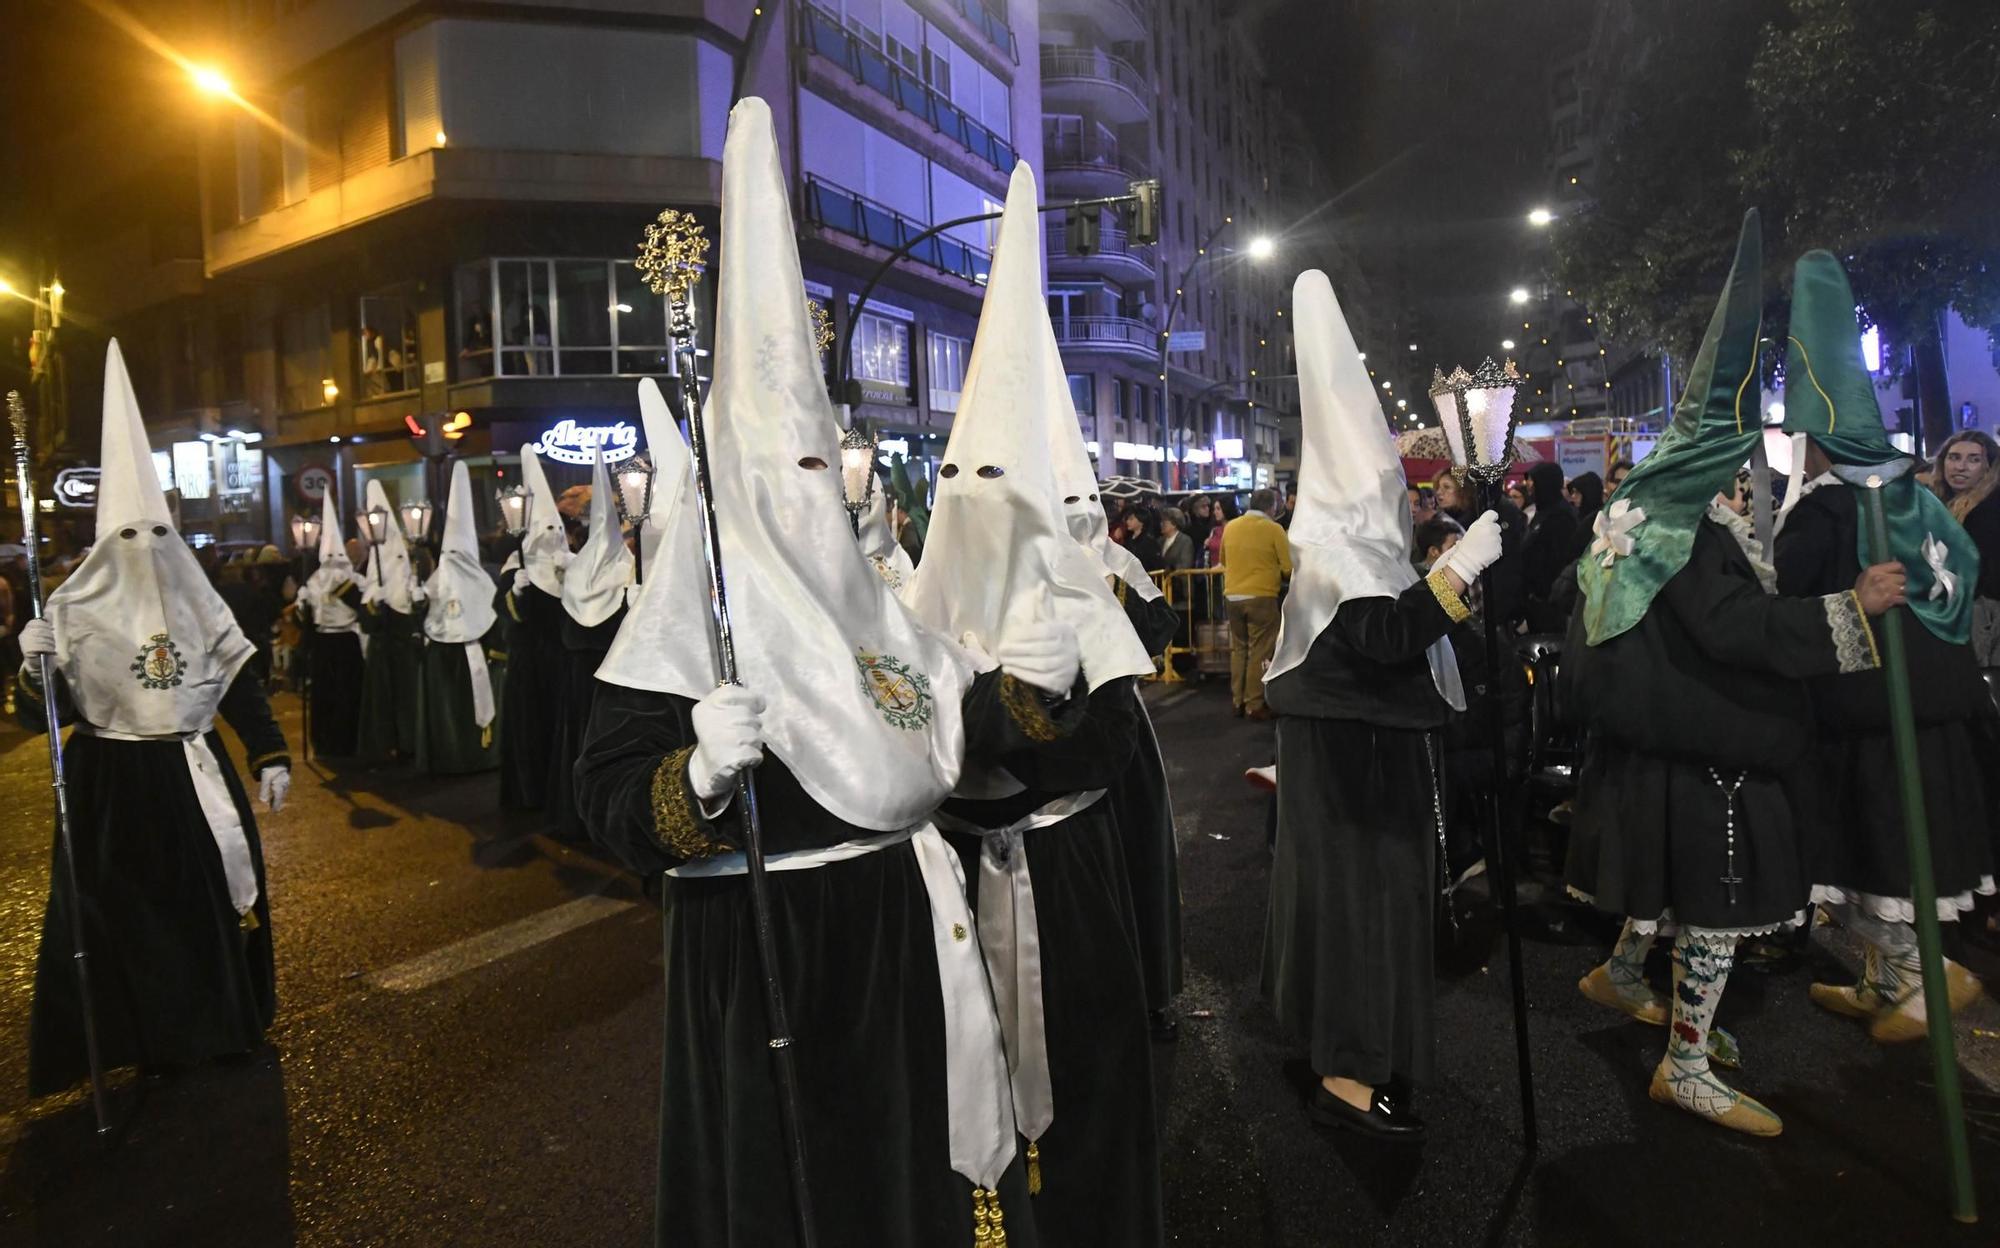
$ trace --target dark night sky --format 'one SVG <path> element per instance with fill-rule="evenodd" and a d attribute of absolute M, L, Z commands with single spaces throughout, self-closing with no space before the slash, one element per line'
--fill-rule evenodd
<path fill-rule="evenodd" d="M 1425 329 L 1417 356 L 1426 382 L 1432 363 L 1476 363 L 1517 325 L 1505 299 L 1509 289 L 1542 269 L 1541 236 L 1525 224 L 1525 214 L 1547 191 L 1547 75 L 1553 62 L 1588 35 L 1589 0 L 1242 0 L 1238 10 L 1287 104 L 1304 119 L 1329 167 L 1336 204 L 1322 219 L 1361 261 L 1371 284 L 1373 321 L 1386 332 L 1401 312 L 1414 312 Z"/>

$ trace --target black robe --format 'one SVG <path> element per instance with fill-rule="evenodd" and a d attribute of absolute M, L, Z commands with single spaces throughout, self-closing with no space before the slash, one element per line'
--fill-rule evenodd
<path fill-rule="evenodd" d="M 1572 890 L 1607 910 L 1648 922 L 1666 918 L 1698 928 L 1745 933 L 1782 927 L 1801 912 L 1809 897 L 1805 853 L 1813 719 L 1804 679 L 1870 661 L 1873 638 L 1851 593 L 1833 601 L 1767 594 L 1736 538 L 1715 520 L 1700 521 L 1688 563 L 1660 590 L 1637 626 L 1596 646 L 1586 645 L 1583 608 L 1571 623 L 1561 675 L 1568 701 L 1593 739 L 1579 780 L 1566 873 Z M 1725 790 L 1740 775 L 1733 801 Z"/>
<path fill-rule="evenodd" d="M 313 753 L 330 758 L 350 757 L 357 752 L 360 734 L 362 697 L 365 680 L 365 661 L 359 633 L 345 631 L 329 632 L 319 630 L 309 609 L 302 611 L 306 625 L 307 672 L 310 683 L 310 730 Z M 336 592 L 359 617 L 361 611 L 360 592 L 350 580 Z"/>
<path fill-rule="evenodd" d="M 557 764 L 551 777 L 548 808 L 555 821 L 557 834 L 567 840 L 581 842 L 591 838 L 576 798 L 573 779 L 575 762 L 581 757 L 598 686 L 594 675 L 614 641 L 627 611 L 622 606 L 613 616 L 593 628 L 579 624 L 565 610 L 561 624 L 560 682 L 563 714 L 551 752 Z"/>
<path fill-rule="evenodd" d="M 360 624 L 370 639 L 364 662 L 357 753 L 365 762 L 410 761 L 417 756 L 419 736 L 419 685 L 423 645 L 420 612 L 401 612 L 378 602 L 360 608 Z"/>
<path fill-rule="evenodd" d="M 521 593 L 513 594 L 503 586 L 493 599 L 506 654 L 507 677 L 497 723 L 500 799 L 503 808 L 542 810 L 548 807 L 552 791 L 569 785 L 557 777 L 572 766 L 576 756 L 556 749 L 564 721 L 563 628 L 568 618 L 559 599 L 526 582 L 523 576 Z"/>
<path fill-rule="evenodd" d="M 1266 698 L 1277 713 L 1278 825 L 1263 951 L 1262 988 L 1282 1025 L 1309 1043 L 1313 1072 L 1380 1087 L 1396 1075 L 1420 1084 L 1432 1079 L 1432 877 L 1440 832 L 1439 730 L 1452 712 L 1436 688 L 1425 652 L 1463 616 L 1463 603 L 1421 580 L 1395 598 L 1373 597 L 1344 601 L 1298 666 L 1266 684 Z"/>
<path fill-rule="evenodd" d="M 256 1048 L 274 1016 L 276 1003 L 269 908 L 260 840 L 250 803 L 217 730 L 205 735 L 242 822 L 258 886 L 258 898 L 247 916 L 236 914 L 219 851 L 197 795 L 182 742 L 115 740 L 78 730 L 69 734 L 63 755 L 101 1061 L 107 1070 L 129 1065 L 180 1066 Z M 35 1097 L 61 1091 L 88 1075 L 71 933 L 71 894 L 58 843 L 52 852 L 50 888 L 37 959 L 29 1035 L 29 1093 Z M 291 763 L 253 665 L 245 662 L 217 709 L 244 742 L 250 775 Z M 46 729 L 44 706 L 24 677 L 17 690 L 17 710 L 24 727 Z M 57 702 L 66 725 L 77 721 L 58 672 Z"/>
<path fill-rule="evenodd" d="M 1054 1247 L 1164 1243 L 1158 1133 L 1155 1121 L 1145 983 L 1132 909 L 1132 876 L 1124 857 L 1121 834 L 1108 797 L 1054 825 L 1023 834 L 1039 932 L 1044 1013 L 1054 1112 L 1053 1123 L 1038 1141 L 1043 1187 L 1033 1204 L 1041 1240 Z M 1066 733 L 1052 724 L 997 752 L 968 741 L 967 762 L 1000 766 L 1026 786 L 1022 793 L 996 800 L 949 799 L 943 809 L 954 818 L 984 828 L 1004 827 L 1065 794 L 1114 787 L 1128 779 L 1141 738 L 1140 708 L 1133 678 L 1119 678 L 1072 702 L 1083 709 Z M 980 837 L 946 833 L 964 860 L 976 910 Z"/>
<path fill-rule="evenodd" d="M 420 721 L 416 765 L 434 775 L 467 774 L 490 770 L 500 764 L 499 736 L 510 666 L 509 656 L 498 648 L 502 625 L 497 621 L 478 644 L 491 683 L 496 719 L 483 728 L 477 724 L 471 670 L 465 643 L 424 641 L 417 688 Z"/>
<path fill-rule="evenodd" d="M 1991 831 L 2000 825 L 2000 733 L 1996 733 L 1996 712 L 1968 644 L 1950 644 L 1933 635 L 1905 606 L 1899 608 L 1914 708 L 1935 885 L 1944 899 L 1992 884 Z M 1815 800 L 1812 883 L 1843 892 L 1906 899 L 1912 895 L 1897 764 L 1890 729 L 1885 672 L 1873 670 L 1818 678 L 1809 682 L 1818 729 L 1816 782 L 1808 789 Z M 1858 500 L 1854 487 L 1844 484 L 1826 484 L 1807 495 L 1791 510 L 1776 542 L 1779 591 L 1799 596 L 1835 593 L 1853 585 L 1861 571 L 1857 546 Z"/>
<path fill-rule="evenodd" d="M 890 1248 L 968 1248 L 972 1243 L 972 1184 L 951 1169 L 945 1091 L 944 1017 L 928 896 L 912 846 L 905 844 L 813 869 L 768 875 L 782 982 L 796 1046 L 809 1179 L 820 1244 Z M 664 879 L 665 1038 L 656 1241 L 663 1248 L 704 1245 L 782 1248 L 796 1243 L 770 1058 L 763 987 L 745 876 Z M 714 822 L 704 817 L 686 782 L 686 763 L 695 745 L 689 699 L 606 684 L 599 688 L 575 778 L 577 798 L 593 836 L 632 870 L 647 876 L 737 845 L 740 824 L 733 806 Z M 781 761 L 768 757 L 755 773 L 767 854 L 834 845 L 879 834 L 844 823 L 812 801 Z M 1001 750 L 1020 738 L 1002 695 L 1013 682 L 995 671 L 975 680 L 963 705 L 969 750 Z M 999 1186 L 1010 1246 L 1032 1248 L 1038 1241 L 1019 1154 Z"/>
<path fill-rule="evenodd" d="M 1149 1011 L 1164 1010 L 1183 986 L 1183 970 L 1180 887 L 1175 823 L 1164 763 L 1151 722 L 1141 697 L 1134 724 L 1139 736 L 1126 773 L 1105 796 L 1120 832 Z M 1121 585 L 1126 612 L 1149 655 L 1159 656 L 1182 623 L 1179 613 L 1161 598 L 1148 602 Z"/>

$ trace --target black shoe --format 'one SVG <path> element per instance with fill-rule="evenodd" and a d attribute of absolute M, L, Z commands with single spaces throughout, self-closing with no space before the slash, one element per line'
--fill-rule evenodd
<path fill-rule="evenodd" d="M 1346 1130 L 1386 1142 L 1414 1144 L 1424 1141 L 1427 1128 L 1411 1109 L 1394 1105 L 1383 1089 L 1376 1089 L 1368 1112 L 1359 1111 L 1321 1085 L 1315 1088 L 1307 1113 L 1313 1125 Z"/>
<path fill-rule="evenodd" d="M 1171 1007 L 1165 1007 L 1151 1012 L 1149 1016 L 1152 1037 L 1155 1042 L 1170 1043 L 1178 1040 L 1178 1022 Z"/>

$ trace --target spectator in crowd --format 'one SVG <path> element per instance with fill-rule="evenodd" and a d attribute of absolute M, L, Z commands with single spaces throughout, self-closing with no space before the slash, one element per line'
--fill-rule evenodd
<path fill-rule="evenodd" d="M 1263 672 L 1274 650 L 1280 618 L 1278 597 L 1281 581 L 1292 572 L 1288 533 L 1269 515 L 1277 503 L 1273 491 L 1261 488 L 1250 495 L 1248 511 L 1228 523 L 1223 534 L 1221 563 L 1224 569 L 1224 591 L 1230 628 L 1232 702 L 1238 715 L 1260 720 L 1272 718 L 1264 699 Z"/>
<path fill-rule="evenodd" d="M 1188 500 L 1186 511 L 1187 524 L 1183 528 L 1198 552 L 1206 547 L 1211 532 L 1220 527 L 1219 514 L 1214 500 L 1206 495 L 1196 495 Z"/>
<path fill-rule="evenodd" d="M 1604 493 L 1606 497 L 1615 494 L 1635 465 L 1629 460 L 1619 460 L 1612 464 L 1606 476 Z"/>
<path fill-rule="evenodd" d="M 1457 521 L 1448 515 L 1438 514 L 1416 526 L 1413 544 L 1414 562 L 1420 571 L 1427 573 L 1433 569 L 1438 559 L 1455 545 L 1465 531 Z"/>
<path fill-rule="evenodd" d="M 1506 491 L 1507 500 L 1527 519 L 1532 520 L 1535 508 L 1524 483 L 1516 482 L 1507 487 Z"/>
<path fill-rule="evenodd" d="M 1566 497 L 1576 512 L 1578 536 L 1571 553 L 1572 560 L 1581 556 L 1592 540 L 1594 523 L 1604 501 L 1605 491 L 1603 480 L 1595 472 L 1585 472 L 1570 480 L 1566 490 Z"/>
<path fill-rule="evenodd" d="M 1494 507 L 1502 531 L 1504 555 L 1488 569 L 1487 574 L 1498 602 L 1498 622 L 1502 632 L 1513 633 L 1522 620 L 1523 579 L 1521 549 L 1529 522 L 1523 513 L 1511 500 L 1513 490 Z M 1439 517 L 1454 520 L 1462 531 L 1475 521 L 1481 510 L 1473 490 L 1454 468 L 1444 468 L 1433 478 L 1432 489 Z"/>
<path fill-rule="evenodd" d="M 1437 508 L 1435 498 L 1432 492 L 1417 484 L 1412 484 L 1407 487 L 1413 530 L 1435 516 Z"/>
<path fill-rule="evenodd" d="M 1981 667 L 2000 667 L 2000 500 L 1996 485 L 2000 483 L 2000 444 L 1982 432 L 1967 430 L 1948 438 L 1938 455 L 1934 489 L 1966 531 L 1981 555 L 1979 580 L 1975 592 L 1972 640 L 1974 654 Z"/>
<path fill-rule="evenodd" d="M 1150 508 L 1133 507 L 1123 516 L 1124 547 L 1138 559 L 1147 572 L 1157 571 L 1162 565 L 1160 547 L 1156 530 L 1157 522 L 1155 514 Z"/>
<path fill-rule="evenodd" d="M 1193 568 L 1196 554 L 1194 543 L 1186 531 L 1187 517 L 1178 507 L 1166 507 L 1158 513 L 1160 531 L 1159 544 L 1161 567 L 1170 572 Z"/>
<path fill-rule="evenodd" d="M 1549 602 L 1559 572 L 1574 561 L 1577 551 L 1578 520 L 1576 511 L 1565 496 L 1561 466 L 1544 461 L 1531 467 L 1527 481 L 1534 509 L 1521 547 L 1524 605 L 1530 632 L 1562 632 L 1567 622 Z"/>
<path fill-rule="evenodd" d="M 255 648 L 248 665 L 259 682 L 267 685 L 271 675 L 275 628 L 286 604 L 282 587 L 289 578 L 289 565 L 275 546 L 265 545 L 239 569 L 240 575 L 224 581 L 218 588 L 244 635 Z"/>

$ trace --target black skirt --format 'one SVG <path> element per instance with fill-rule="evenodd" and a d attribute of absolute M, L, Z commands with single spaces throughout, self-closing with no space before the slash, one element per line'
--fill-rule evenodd
<path fill-rule="evenodd" d="M 1667 920 L 1680 925 L 1747 934 L 1777 929 L 1800 917 L 1810 894 L 1798 810 L 1802 779 L 1757 772 L 1736 772 L 1644 753 L 1600 738 L 1591 742 L 1579 780 L 1566 873 L 1571 890 L 1605 910 L 1647 922 Z M 1741 775 L 1732 803 L 1725 788 Z"/>
<path fill-rule="evenodd" d="M 250 805 L 218 732 L 205 738 L 218 762 L 246 836 L 259 888 L 250 924 L 240 919 L 232 903 L 220 853 L 197 796 L 181 742 L 121 741 L 73 732 L 64 751 L 76 864 L 100 1051 L 106 1069 L 130 1065 L 176 1066 L 255 1049 L 274 1016 L 276 1000 L 271 935 L 261 845 Z M 34 1097 L 58 1092 L 88 1076 L 81 1005 L 72 953 L 71 908 L 78 900 L 68 887 L 58 844 L 52 855 L 51 883 L 37 959 L 29 1041 L 29 1091 Z"/>
<path fill-rule="evenodd" d="M 928 896 L 912 847 L 906 844 L 819 868 L 769 874 L 782 982 L 795 1041 L 810 1189 L 820 1244 L 912 1248 L 972 1245 L 972 1185 L 950 1167 L 943 1012 Z M 766 1019 L 764 989 L 744 876 L 667 881 L 665 888 L 665 1045 L 656 1243 L 662 1248 L 721 1246 L 783 1248 L 797 1243 Z M 1036 1245 L 1023 1163 L 1018 1155 L 1000 1185 L 1010 1246 Z"/>
<path fill-rule="evenodd" d="M 1434 769 L 1423 731 L 1377 727 L 1360 721 L 1284 716 L 1278 722 L 1278 832 L 1264 942 L 1262 987 L 1283 1026 L 1310 1044 L 1313 1071 L 1378 1087 L 1394 1076 L 1425 1084 L 1433 1074 L 1432 886 L 1438 830 Z"/>
<path fill-rule="evenodd" d="M 311 735 L 314 752 L 325 757 L 340 758 L 354 756 L 358 747 L 365 662 L 359 635 L 348 632 L 316 632 L 310 640 L 309 672 L 311 683 Z"/>
<path fill-rule="evenodd" d="M 562 667 L 564 659 L 561 632 L 566 615 L 558 600 L 533 587 L 505 600 L 516 617 L 508 619 L 505 634 L 507 649 L 505 690 L 501 693 L 496 730 L 501 805 L 505 808 L 541 810 L 548 806 L 559 771 L 566 782 L 571 755 L 558 767 L 558 742 L 566 716 Z"/>
<path fill-rule="evenodd" d="M 1147 1006 L 1152 1011 L 1165 1009 L 1182 987 L 1183 970 L 1178 852 L 1172 806 L 1163 762 L 1152 725 L 1141 703 L 1137 721 L 1140 738 L 1123 781 L 1106 793 L 1112 815 L 1120 832 Z"/>

